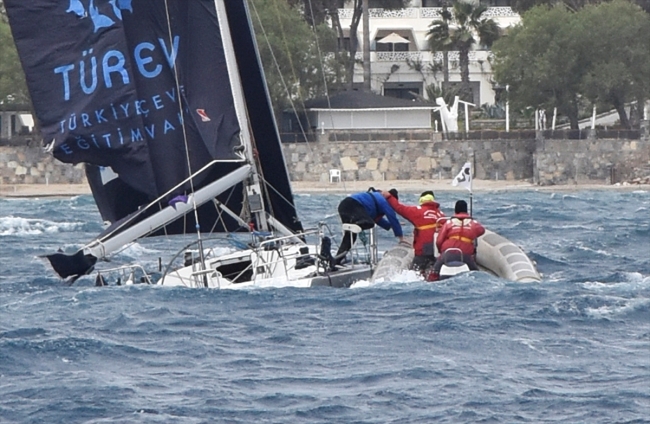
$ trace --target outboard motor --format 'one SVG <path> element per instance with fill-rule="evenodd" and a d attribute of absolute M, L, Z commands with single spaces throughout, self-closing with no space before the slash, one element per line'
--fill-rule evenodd
<path fill-rule="evenodd" d="M 463 260 L 463 254 L 461 250 L 456 248 L 451 248 L 444 252 L 445 256 L 444 257 L 445 260 L 441 268 L 439 275 L 439 280 L 452 277 L 459 274 L 470 271 L 469 267 Z"/>

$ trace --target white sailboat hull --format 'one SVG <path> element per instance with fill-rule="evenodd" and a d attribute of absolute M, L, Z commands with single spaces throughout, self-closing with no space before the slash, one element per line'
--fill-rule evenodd
<path fill-rule="evenodd" d="M 214 258 L 208 258 L 202 262 L 198 261 L 170 272 L 160 279 L 157 284 L 165 286 L 196 287 L 223 289 L 238 289 L 250 287 L 306 287 L 324 286 L 339 287 L 348 287 L 357 281 L 370 279 L 372 268 L 367 264 L 355 264 L 338 267 L 334 270 L 327 270 L 314 259 L 313 264 L 300 264 L 308 258 L 316 258 L 316 248 L 310 245 L 306 254 L 304 245 L 287 245 L 267 250 L 253 249 L 240 251 Z"/>

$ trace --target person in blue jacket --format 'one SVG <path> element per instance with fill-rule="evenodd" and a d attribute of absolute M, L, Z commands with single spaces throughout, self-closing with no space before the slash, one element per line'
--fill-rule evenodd
<path fill-rule="evenodd" d="M 403 240 L 403 231 L 396 214 L 394 210 L 380 192 L 371 187 L 367 192 L 361 192 L 350 195 L 341 201 L 338 207 L 338 210 L 342 223 L 356 224 L 364 230 L 373 228 L 376 224 L 386 230 L 392 229 L 395 236 L 401 241 Z M 349 251 L 356 240 L 356 234 L 345 232 L 342 241 L 336 255 L 337 261 L 341 262 L 347 251 Z M 397 195 L 397 191 L 393 189 L 390 194 Z"/>

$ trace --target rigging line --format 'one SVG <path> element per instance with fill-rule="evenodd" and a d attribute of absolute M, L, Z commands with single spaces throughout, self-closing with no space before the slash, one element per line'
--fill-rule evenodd
<path fill-rule="evenodd" d="M 304 139 L 307 140 L 307 134 L 305 130 L 299 115 L 296 107 L 291 97 L 289 89 L 283 76 L 278 62 L 271 45 L 269 39 L 268 35 L 265 30 L 255 4 L 255 1 L 250 1 L 254 12 L 263 34 L 266 41 L 267 46 L 269 50 L 284 89 L 287 94 L 288 99 L 290 103 Z M 310 144 L 307 144 L 311 154 L 313 154 Z"/>
<path fill-rule="evenodd" d="M 265 199 L 266 203 L 268 206 L 268 211 L 272 217 L 275 215 L 273 208 L 273 204 L 271 200 L 271 196 L 268 189 L 269 185 L 264 175 L 264 171 L 261 164 L 259 157 L 258 151 L 255 145 L 254 159 L 257 165 L 258 170 L 258 175 L 260 179 L 261 186 L 264 188 L 263 192 Z"/>
<path fill-rule="evenodd" d="M 332 109 L 331 104 L 326 76 L 325 69 L 322 52 L 320 46 L 318 35 L 315 26 L 315 18 L 313 10 L 312 0 L 309 0 L 309 5 L 311 17 L 312 25 L 312 29 L 314 36 L 318 53 L 319 62 L 321 69 L 321 73 L 323 77 L 323 81 L 325 92 L 325 96 L 327 101 L 330 118 L 333 127 L 334 118 L 331 109 Z M 335 142 L 338 142 L 336 132 L 333 132 Z"/>
<path fill-rule="evenodd" d="M 275 194 L 283 201 L 287 204 L 293 206 L 294 204 L 281 193 L 271 184 L 266 181 L 263 177 L 263 175 L 261 175 L 265 187 L 267 187 L 267 195 L 270 196 L 270 193 L 268 193 L 268 188 L 272 189 Z M 295 218 L 298 222 L 302 222 L 302 219 L 298 216 L 298 212 L 296 208 L 294 208 L 296 214 Z"/>
<path fill-rule="evenodd" d="M 291 52 L 289 48 L 286 36 L 286 32 L 284 26 L 283 20 L 278 6 L 278 0 L 275 0 L 273 3 L 275 7 L 276 15 L 279 26 L 280 26 L 282 39 L 286 50 L 286 53 L 294 80 L 294 84 L 298 87 L 297 92 L 298 97 L 304 108 L 304 100 L 302 96 L 302 91 L 300 85 L 300 80 L 296 74 L 296 72 L 292 57 Z"/>
<path fill-rule="evenodd" d="M 101 242 L 112 236 L 127 225 L 131 223 L 138 218 L 146 211 L 157 206 L 160 208 L 159 202 L 161 202 L 165 197 L 170 195 L 172 191 L 180 187 L 190 180 L 191 176 L 190 176 L 173 187 L 169 190 L 158 197 L 145 206 L 141 208 L 128 219 L 122 222 L 110 232 L 102 235 L 98 240 Z M 221 163 L 240 162 L 228 160 L 224 161 L 212 160 L 197 172 L 200 173 L 206 170 L 217 163 Z M 165 224 L 158 227 L 166 226 L 168 224 Z"/>
<path fill-rule="evenodd" d="M 223 219 L 223 211 L 219 208 L 217 204 L 218 201 L 215 197 L 213 200 L 213 205 L 215 208 L 216 213 L 217 211 L 217 218 L 214 223 L 209 233 L 211 235 L 215 233 L 216 226 L 220 223 L 223 227 L 225 231 L 226 225 L 224 220 Z"/>
<path fill-rule="evenodd" d="M 263 182 L 266 187 L 270 187 L 280 198 L 281 200 L 285 201 L 288 205 L 292 205 L 292 202 L 291 202 L 281 193 L 271 184 L 263 178 L 263 175 L 262 178 Z"/>
<path fill-rule="evenodd" d="M 233 186 L 230 190 L 225 202 L 220 202 L 217 198 L 213 199 L 213 204 L 215 205 L 215 209 L 217 209 L 219 213 L 218 212 L 219 221 L 215 220 L 215 221 L 209 233 L 211 235 L 216 232 L 215 229 L 219 222 L 222 224 L 225 233 L 226 231 L 226 225 L 224 220 L 223 222 L 222 214 L 223 212 L 218 206 L 215 202 L 223 203 L 226 204 L 226 205 L 230 203 L 231 198 L 234 194 L 235 191 Z"/>
<path fill-rule="evenodd" d="M 315 26 L 315 18 L 314 16 L 312 0 L 309 0 L 309 6 L 312 24 L 312 30 L 314 34 L 315 41 L 318 53 L 319 62 L 321 69 L 321 73 L 323 77 L 323 80 L 325 92 L 325 97 L 327 101 L 329 116 L 332 128 L 334 130 L 334 117 L 332 112 L 331 101 L 328 88 L 322 52 L 320 46 L 318 35 Z M 334 137 L 334 142 L 338 142 L 338 139 L 336 131 L 332 131 L 331 133 Z M 347 189 L 344 181 L 344 189 Z M 324 131 L 324 127 L 320 130 Z M 307 143 L 310 143 L 307 139 Z M 318 125 L 318 121 L 316 124 Z M 338 8 L 337 13 L 338 15 Z"/>
<path fill-rule="evenodd" d="M 187 133 L 185 125 L 185 120 L 183 103 L 180 86 L 178 71 L 178 67 L 176 62 L 177 58 L 177 52 L 174 51 L 173 37 L 171 27 L 171 20 L 169 10 L 168 0 L 165 0 L 164 5 L 165 3 L 166 20 L 169 40 L 168 40 L 172 49 L 172 56 L 174 59 L 173 70 L 177 93 L 178 93 L 178 102 L 180 117 L 181 117 L 183 138 L 189 177 L 190 189 L 193 194 L 195 191 L 188 144 Z M 193 195 L 192 197 L 193 209 L 198 240 L 200 241 L 201 237 L 198 213 L 198 208 Z"/>

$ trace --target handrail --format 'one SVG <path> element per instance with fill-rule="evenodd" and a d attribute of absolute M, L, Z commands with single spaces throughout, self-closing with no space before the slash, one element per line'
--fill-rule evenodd
<path fill-rule="evenodd" d="M 127 265 L 122 265 L 117 267 L 102 269 L 97 271 L 98 275 L 102 274 L 115 273 L 120 272 L 124 276 L 125 271 L 131 274 L 135 274 L 135 271 L 140 271 L 145 279 L 144 283 L 149 284 L 153 284 L 150 276 L 144 268 L 144 267 L 138 264 L 129 264 Z"/>

